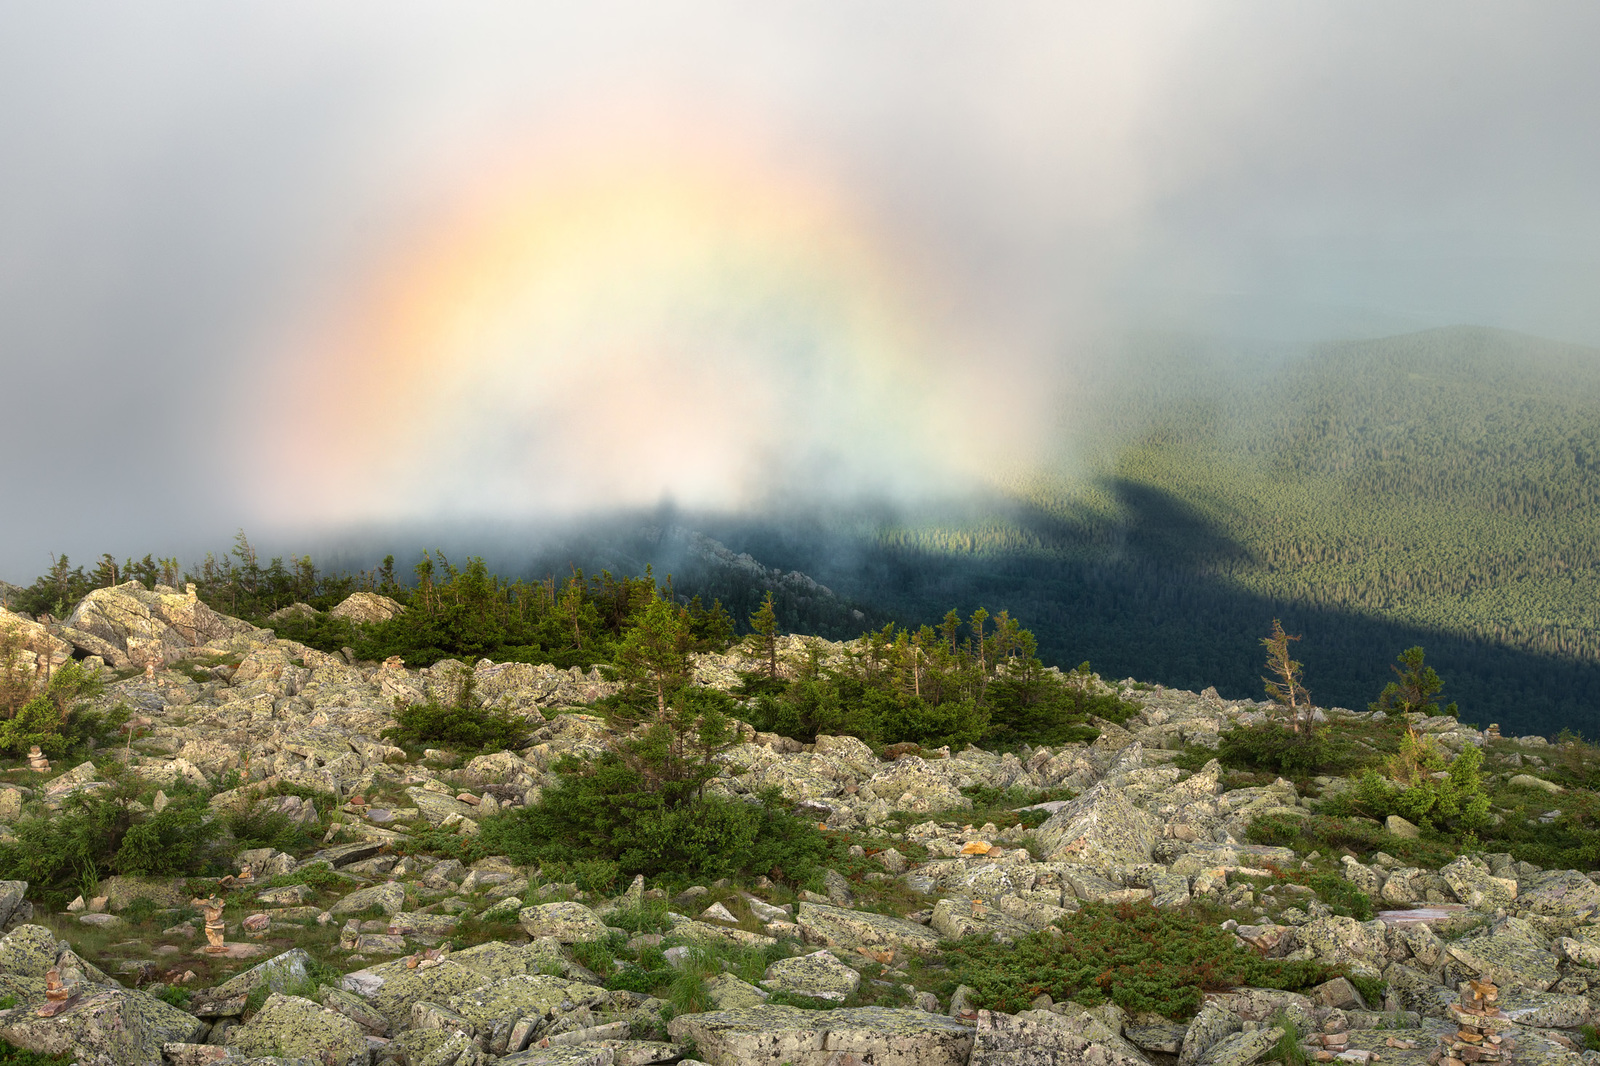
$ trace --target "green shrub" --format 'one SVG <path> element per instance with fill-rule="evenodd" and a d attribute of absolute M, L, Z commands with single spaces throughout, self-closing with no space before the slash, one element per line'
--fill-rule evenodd
<path fill-rule="evenodd" d="M 648 995 L 673 981 L 677 972 L 669 967 L 658 969 L 645 969 L 633 964 L 628 964 L 605 980 L 604 987 L 609 990 L 622 990 Z"/>
<path fill-rule="evenodd" d="M 0 722 L 0 752 L 21 756 L 36 744 L 50 757 L 61 757 L 88 736 L 93 736 L 101 722 L 99 717 L 82 713 L 73 721 L 74 712 L 80 702 L 93 698 L 103 687 L 97 676 L 91 674 L 76 662 L 68 662 L 54 672 L 43 691 L 24 702 L 12 716 Z"/>
<path fill-rule="evenodd" d="M 447 705 L 434 700 L 403 707 L 397 699 L 395 714 L 397 725 L 383 731 L 382 736 L 394 740 L 398 745 L 414 750 L 427 746 L 438 745 L 471 752 L 500 751 L 525 747 L 528 742 L 528 727 L 524 717 L 512 711 L 474 705 L 474 676 L 469 667 L 462 666 L 458 673 L 458 689 L 456 697 Z"/>
<path fill-rule="evenodd" d="M 1318 872 L 1310 875 L 1305 883 L 1316 892 L 1318 896 L 1336 915 L 1353 918 L 1359 921 L 1368 921 L 1374 917 L 1375 911 L 1370 897 L 1347 879 L 1331 872 Z"/>
<path fill-rule="evenodd" d="M 977 1005 L 1010 1013 L 1022 1010 L 1042 992 L 1061 1002 L 1070 999 L 1091 1007 L 1111 999 L 1125 1010 L 1155 1012 L 1179 1019 L 1193 1014 L 1201 1004 L 1203 992 L 1244 985 L 1300 991 L 1336 975 L 1319 962 L 1266 959 L 1239 944 L 1232 934 L 1184 910 L 1158 910 L 1148 905 L 1085 904 L 1081 910 L 1056 922 L 1057 928 L 1020 937 L 1011 945 L 998 944 L 982 934 L 946 945 L 946 957 L 953 979 L 972 987 Z"/>
<path fill-rule="evenodd" d="M 4 1066 L 66 1066 L 75 1061 L 71 1055 L 47 1055 L 19 1048 L 0 1038 L 0 1063 Z"/>
<path fill-rule="evenodd" d="M 159 812 L 137 812 L 130 807 L 132 786 L 119 782 L 111 788 L 71 796 L 61 812 L 51 816 L 28 818 L 13 826 L 14 841 L 0 842 L 0 879 L 28 880 L 48 901 L 65 901 L 77 894 L 83 882 L 115 874 L 180 877 L 221 871 L 221 855 L 213 843 L 219 827 L 205 821 L 206 807 L 197 797 L 181 797 Z"/>
<path fill-rule="evenodd" d="M 610 926 L 628 931 L 633 934 L 663 933 L 671 929 L 671 922 L 667 917 L 668 908 L 665 900 L 644 900 L 638 908 L 625 908 L 617 910 L 606 916 L 606 923 Z"/>
<path fill-rule="evenodd" d="M 1380 820 L 1396 813 L 1417 825 L 1455 833 L 1476 831 L 1489 823 L 1489 799 L 1481 777 L 1482 751 L 1469 744 L 1447 763 L 1430 741 L 1409 732 L 1391 766 L 1389 776 L 1370 770 L 1360 776 L 1352 788 L 1334 797 L 1325 806 L 1330 813 L 1363 815 Z M 1431 775 L 1442 770 L 1447 774 L 1441 781 Z"/>
<path fill-rule="evenodd" d="M 691 793 L 676 799 L 664 792 L 649 791 L 643 775 L 612 753 L 586 764 L 570 760 L 558 765 L 559 784 L 545 791 L 538 804 L 492 815 L 480 822 L 479 846 L 522 863 L 557 864 L 597 858 L 614 864 L 623 879 L 640 875 L 686 883 L 762 874 L 793 883 L 804 883 L 819 874 L 818 864 L 827 851 L 827 842 L 815 828 L 768 803 L 752 803 Z"/>
<path fill-rule="evenodd" d="M 297 822 L 280 812 L 268 810 L 258 803 L 244 810 L 229 811 L 220 818 L 234 842 L 234 848 L 239 851 L 268 847 L 291 854 L 298 853 L 317 845 L 321 835 L 316 824 L 307 825 Z"/>
<path fill-rule="evenodd" d="M 1335 739 L 1325 726 L 1298 733 L 1276 722 L 1267 722 L 1225 730 L 1220 734 L 1216 757 L 1221 765 L 1230 769 L 1276 773 L 1288 777 L 1302 779 L 1319 774 L 1338 774 L 1349 768 L 1353 761 L 1350 746 Z"/>
<path fill-rule="evenodd" d="M 187 1010 L 191 997 L 191 993 L 189 989 L 173 986 L 169 986 L 160 993 L 158 998 L 172 1006 Z"/>

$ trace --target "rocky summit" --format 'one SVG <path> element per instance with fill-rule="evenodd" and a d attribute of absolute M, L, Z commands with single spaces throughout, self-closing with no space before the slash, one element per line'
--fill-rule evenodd
<path fill-rule="evenodd" d="M 92 708 L 123 719 L 122 733 L 81 760 L 22 760 L 0 779 L 0 847 L 14 846 L 39 819 L 65 819 L 84 797 L 117 795 L 130 818 L 200 795 L 206 824 L 271 825 L 285 846 L 238 849 L 226 877 L 85 876 L 80 897 L 61 900 L 22 880 L 0 881 L 0 1041 L 80 1066 L 237 1063 L 437 1066 L 688 1063 L 818 1066 L 1250 1066 L 1255 1063 L 1595 1063 L 1590 1026 L 1600 988 L 1600 872 L 1550 868 L 1467 847 L 1421 863 L 1418 826 L 1399 816 L 1345 824 L 1372 847 L 1294 847 L 1324 802 L 1361 786 L 1339 775 L 1242 780 L 1212 757 L 1226 732 L 1270 720 L 1268 705 L 1091 678 L 1138 708 L 1123 724 L 1098 720 L 1096 740 L 1046 748 L 878 751 L 855 737 L 822 735 L 807 743 L 735 722 L 736 742 L 713 753 L 707 796 L 782 805 L 827 847 L 823 873 L 803 884 L 772 876 L 689 885 L 615 877 L 616 864 L 523 861 L 473 847 L 492 820 L 542 802 L 563 762 L 611 752 L 623 727 L 593 707 L 622 686 L 604 672 L 484 660 L 416 668 L 320 652 L 211 610 L 186 591 L 129 584 L 92 592 L 63 624 L 4 616 L 23 637 L 15 668 L 40 679 L 74 658 L 106 681 Z M 1486 770 L 1554 807 L 1572 800 L 1550 776 L 1557 752 L 1544 737 L 1501 738 L 1445 717 L 1409 716 L 1408 736 L 1445 753 L 1493 749 Z M 527 742 L 512 751 L 409 750 L 386 737 L 400 707 L 463 700 L 526 723 Z M 1205 958 L 1106 956 L 1069 997 L 1045 975 L 1008 984 L 1004 961 L 1102 949 L 1079 941 L 1090 920 L 1167 930 L 1157 955 L 1204 929 Z M 1193 975 L 1193 1000 L 1119 1000 L 1107 991 L 1120 967 L 1159 966 Z M 761 661 L 738 650 L 694 658 L 694 684 L 731 692 Z M 783 669 L 849 657 L 849 645 L 779 639 Z M 393 617 L 399 605 L 364 592 L 335 614 L 362 623 Z M 1361 738 L 1375 716 L 1325 708 L 1315 718 L 1333 734 Z M 1239 982 L 1243 973 L 1273 974 L 1274 988 Z"/>

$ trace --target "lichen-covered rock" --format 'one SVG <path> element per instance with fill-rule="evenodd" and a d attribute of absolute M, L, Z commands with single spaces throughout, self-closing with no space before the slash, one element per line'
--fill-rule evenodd
<path fill-rule="evenodd" d="M 506 977 L 450 997 L 445 1003 L 452 1010 L 473 1024 L 491 1053 L 504 1054 L 510 1034 L 519 1021 L 526 1018 L 541 1021 L 553 1015 L 596 1003 L 606 995 L 605 990 L 596 986 L 543 974 L 525 974 Z"/>
<path fill-rule="evenodd" d="M 1102 869 L 1150 862 L 1159 831 L 1159 824 L 1153 816 L 1137 807 L 1118 789 L 1102 784 L 1094 787 L 1056 812 L 1034 832 L 1047 860 L 1081 863 Z"/>
<path fill-rule="evenodd" d="M 10 1010 L 0 1012 L 0 1039 L 24 1049 L 48 1055 L 74 1055 L 81 1066 L 144 1066 L 161 1061 L 163 1044 L 191 1042 L 199 1033 L 201 1024 L 197 1018 L 141 991 L 112 986 L 89 989 L 69 1010 L 50 1018 L 38 1018 L 35 1010 L 43 1000 L 41 983 L 41 995 Z"/>
<path fill-rule="evenodd" d="M 1518 918 L 1507 918 L 1482 934 L 1450 943 L 1447 947 L 1448 954 L 1457 960 L 1469 970 L 1505 988 L 1516 986 L 1543 992 L 1551 988 L 1560 978 L 1556 955 L 1551 954 L 1547 940 L 1526 921 Z"/>
<path fill-rule="evenodd" d="M 1033 931 L 1032 927 L 978 900 L 956 899 L 942 899 L 935 905 L 929 926 L 942 936 L 951 939 L 960 939 L 969 935 L 982 934 L 998 939 L 1024 936 Z"/>
<path fill-rule="evenodd" d="M 1465 856 L 1460 856 L 1438 872 L 1460 902 L 1474 909 L 1492 909 L 1510 905 L 1517 895 L 1518 886 L 1515 880 L 1493 876 L 1484 862 Z"/>
<path fill-rule="evenodd" d="M 1600 911 L 1600 887 L 1579 871 L 1546 871 L 1520 885 L 1517 900 L 1519 910 L 1533 914 L 1580 919 L 1587 918 Z"/>
<path fill-rule="evenodd" d="M 1179 1053 L 1178 1066 L 1196 1066 L 1210 1048 L 1242 1029 L 1242 1021 L 1237 1015 L 1214 1004 L 1206 1003 L 1198 1012 L 1187 1030 Z"/>
<path fill-rule="evenodd" d="M 728 1010 L 759 1006 L 765 1004 L 769 993 L 729 973 L 720 973 L 706 979 L 705 985 L 712 1002 L 718 1010 Z"/>
<path fill-rule="evenodd" d="M 0 606 L 0 639 L 16 642 L 15 666 L 32 689 L 42 688 L 51 674 L 71 658 L 73 645 L 51 633 L 46 626 L 19 616 Z"/>
<path fill-rule="evenodd" d="M 1310 921 L 1296 930 L 1295 937 L 1299 950 L 1294 957 L 1313 957 L 1334 966 L 1349 966 L 1353 971 L 1375 977 L 1384 963 L 1387 945 L 1387 932 L 1381 921 L 1363 923 L 1349 917 L 1331 916 Z"/>
<path fill-rule="evenodd" d="M 34 925 L 21 925 L 0 939 L 0 997 L 15 995 L 20 1001 L 43 1000 L 46 973 L 55 963 L 59 952 L 54 932 L 46 927 Z"/>
<path fill-rule="evenodd" d="M 1251 1066 L 1262 1059 L 1276 1044 L 1285 1032 L 1280 1028 L 1269 1028 L 1231 1034 L 1219 1041 L 1205 1052 L 1200 1059 L 1198 1066 Z"/>
<path fill-rule="evenodd" d="M 552 937 L 563 944 L 583 943 L 604 940 L 609 934 L 608 928 L 589 908 L 575 902 L 556 902 L 522 908 L 518 914 L 518 923 L 532 938 Z"/>
<path fill-rule="evenodd" d="M 28 886 L 27 881 L 0 881 L 0 931 L 14 924 L 18 924 L 32 917 L 32 906 L 25 899 Z"/>
<path fill-rule="evenodd" d="M 357 914 L 372 908 L 381 909 L 386 915 L 393 915 L 405 910 L 405 890 L 403 885 L 397 882 L 386 882 L 350 893 L 329 908 L 330 912 L 335 915 Z"/>
<path fill-rule="evenodd" d="M 917 954 L 928 954 L 938 949 L 939 937 L 924 927 L 912 922 L 870 912 L 851 910 L 813 903 L 801 903 L 796 920 L 807 942 L 853 950 L 902 950 Z"/>
<path fill-rule="evenodd" d="M 1501 997 L 1499 1005 L 1504 1014 L 1520 1026 L 1542 1028 L 1576 1029 L 1588 1023 L 1592 1014 L 1589 998 L 1579 995 L 1566 995 L 1522 989 L 1510 989 Z"/>
<path fill-rule="evenodd" d="M 305 1057 L 334 1066 L 368 1066 L 370 1053 L 362 1028 L 352 1019 L 307 999 L 273 993 L 250 1021 L 228 1032 L 228 1045 L 252 1056 Z"/>
<path fill-rule="evenodd" d="M 974 1029 L 953 1019 L 916 1010 L 871 1007 L 814 1011 L 782 1006 L 763 1006 L 738 1010 L 682 1015 L 669 1022 L 669 1032 L 675 1041 L 693 1040 L 702 1059 L 713 1066 L 830 1066 L 850 1059 L 880 1066 L 966 1066 L 973 1047 Z"/>
<path fill-rule="evenodd" d="M 481 815 L 478 809 L 461 801 L 450 795 L 421 788 L 408 788 L 406 793 L 425 819 L 432 825 L 439 826 L 453 815 L 474 820 Z"/>
<path fill-rule="evenodd" d="M 768 967 L 761 982 L 762 986 L 769 990 L 843 1003 L 860 986 L 861 977 L 859 973 L 842 962 L 828 950 L 821 950 L 810 954 L 778 960 Z"/>
<path fill-rule="evenodd" d="M 405 609 L 403 605 L 390 598 L 370 592 L 355 592 L 329 611 L 329 617 L 348 620 L 355 624 L 366 624 L 391 620 Z"/>
<path fill-rule="evenodd" d="M 1148 1066 L 1148 1061 L 1120 1041 L 1110 1042 L 1096 1039 L 1062 1016 L 1048 1011 L 1025 1011 L 1013 1016 L 984 1010 L 979 1012 L 969 1066 L 1125 1066 Z"/>
<path fill-rule="evenodd" d="M 283 953 L 240 973 L 212 990 L 212 995 L 222 1000 L 243 993 L 248 993 L 264 985 L 276 992 L 281 992 L 290 986 L 306 980 L 311 957 L 302 949 L 297 948 Z"/>
<path fill-rule="evenodd" d="M 112 665 L 174 662 L 194 653 L 194 649 L 211 641 L 252 632 L 254 628 L 247 623 L 217 613 L 191 595 L 146 589 L 137 580 L 121 585 L 93 590 L 80 602 L 65 624 L 69 628 L 98 638 L 110 646 Z"/>

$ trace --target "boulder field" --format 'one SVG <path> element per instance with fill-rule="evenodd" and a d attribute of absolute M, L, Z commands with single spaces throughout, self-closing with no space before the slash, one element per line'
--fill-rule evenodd
<path fill-rule="evenodd" d="M 820 736 L 810 745 L 745 727 L 709 790 L 734 799 L 776 791 L 795 812 L 852 842 L 850 871 L 830 870 L 816 893 L 767 882 L 591 890 L 496 855 L 468 864 L 407 845 L 420 833 L 474 835 L 485 816 L 538 801 L 561 757 L 600 755 L 614 736 L 586 706 L 617 689 L 599 673 L 484 661 L 413 670 L 400 663 L 351 663 L 211 611 L 183 592 L 126 586 L 94 592 L 66 623 L 29 629 L 31 664 L 61 663 L 70 647 L 110 680 L 98 703 L 130 708 L 139 727 L 117 756 L 128 771 L 160 789 L 204 788 L 214 812 L 269 809 L 317 832 L 321 845 L 297 855 L 266 848 L 240 854 L 251 876 L 225 885 L 224 952 L 207 954 L 201 921 L 185 908 L 201 884 L 120 877 L 100 883 L 65 910 L 50 910 L 20 881 L 0 885 L 0 1040 L 89 1066 L 237 1063 L 439 1066 L 672 1063 L 915 1066 L 1246 1066 L 1275 1056 L 1291 1031 L 1315 1060 L 1419 1066 L 1456 1026 L 1464 981 L 1494 982 L 1517 1064 L 1600 1062 L 1583 1042 L 1600 994 L 1600 887 L 1588 871 L 1542 869 L 1504 854 L 1465 853 L 1432 870 L 1379 853 L 1367 864 L 1347 855 L 1334 870 L 1383 910 L 1370 921 L 1341 916 L 1306 886 L 1273 875 L 1328 859 L 1246 842 L 1252 821 L 1309 817 L 1309 803 L 1289 781 L 1230 789 L 1217 762 L 1178 755 L 1216 746 L 1221 729 L 1266 718 L 1265 705 L 1123 683 L 1118 689 L 1141 709 L 1121 727 L 1105 721 L 1095 742 L 1006 753 L 932 751 L 885 761 L 857 738 Z M 1201 909 L 1253 950 L 1273 958 L 1319 960 L 1348 973 L 1302 993 L 1246 988 L 1208 990 L 1197 1015 L 1180 1019 L 1040 998 L 1014 1015 L 978 1008 L 974 989 L 933 992 L 943 942 L 976 934 L 1005 944 L 1047 929 L 1091 902 Z M 382 738 L 396 704 L 456 696 L 463 666 L 473 672 L 475 699 L 529 720 L 528 747 L 459 759 L 441 750 L 417 760 Z M 0 785 L 0 827 L 61 809 L 71 795 L 108 786 L 92 760 Z M 972 788 L 1056 792 L 1027 825 L 972 824 Z M 674 1003 L 627 987 L 645 959 L 701 983 L 700 999 Z M 696 661 L 697 683 L 729 688 L 754 664 L 737 652 Z M 1411 723 L 1448 751 L 1485 743 L 1484 734 L 1446 717 Z M 1524 737 L 1512 743 L 1534 782 L 1547 741 Z M 391 610 L 368 595 L 345 613 L 371 621 Z M 634 917 L 654 908 L 660 928 L 641 932 Z M 1335 728 L 1367 715 L 1318 711 Z M 1416 829 L 1394 818 L 1386 828 L 1399 841 Z M 799 658 L 800 638 L 784 638 L 784 656 Z"/>

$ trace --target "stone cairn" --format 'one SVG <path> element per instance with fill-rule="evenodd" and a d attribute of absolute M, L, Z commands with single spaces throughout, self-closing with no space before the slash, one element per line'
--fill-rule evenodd
<path fill-rule="evenodd" d="M 1441 1035 L 1439 1048 L 1430 1055 L 1428 1061 L 1433 1066 L 1464 1066 L 1468 1064 L 1491 1063 L 1510 1063 L 1515 1042 L 1508 1032 L 1514 1023 L 1498 1008 L 1498 987 L 1486 981 L 1470 980 L 1463 984 L 1458 1003 L 1451 1004 L 1448 1009 L 1449 1017 L 1459 1026 L 1455 1032 Z"/>
<path fill-rule="evenodd" d="M 51 768 L 51 764 L 38 745 L 34 745 L 30 749 L 28 756 L 28 762 L 30 770 L 41 773 L 48 773 Z"/>
<path fill-rule="evenodd" d="M 56 1016 L 73 1006 L 79 997 L 76 988 L 64 981 L 59 968 L 51 967 L 45 975 L 46 985 L 45 989 L 46 1003 L 36 1010 L 37 1016 L 45 1018 Z"/>
<path fill-rule="evenodd" d="M 224 901 L 219 897 L 214 895 L 205 899 L 191 899 L 191 904 L 201 910 L 205 921 L 204 930 L 209 944 L 203 949 L 206 953 L 217 954 L 227 953 L 228 949 L 225 943 Z"/>

